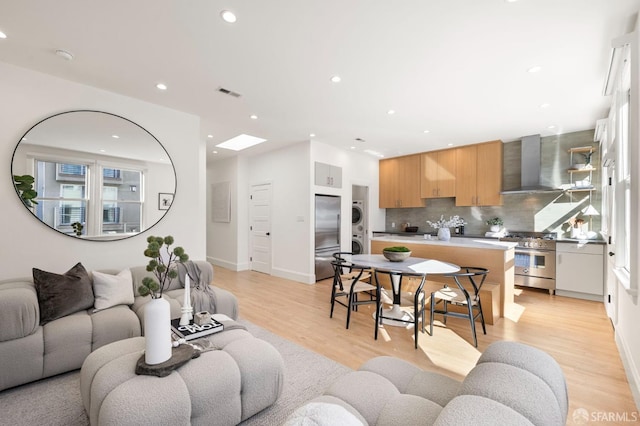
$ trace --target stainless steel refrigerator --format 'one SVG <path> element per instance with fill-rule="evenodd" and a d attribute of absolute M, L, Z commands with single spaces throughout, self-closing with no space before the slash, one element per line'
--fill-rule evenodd
<path fill-rule="evenodd" d="M 340 251 L 340 220 L 341 200 L 339 196 L 317 195 L 315 197 L 315 271 L 316 281 L 328 278 L 333 276 L 333 269 L 331 263 L 333 259 L 332 254 Z"/>

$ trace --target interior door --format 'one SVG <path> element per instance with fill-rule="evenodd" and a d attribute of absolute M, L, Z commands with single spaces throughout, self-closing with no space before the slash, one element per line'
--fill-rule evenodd
<path fill-rule="evenodd" d="M 271 275 L 272 265 L 271 230 L 271 183 L 252 185 L 250 197 L 250 245 L 249 249 L 250 257 L 250 268 L 249 269 Z"/>

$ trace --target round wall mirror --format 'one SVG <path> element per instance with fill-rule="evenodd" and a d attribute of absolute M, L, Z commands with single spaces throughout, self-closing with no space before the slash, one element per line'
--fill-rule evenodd
<path fill-rule="evenodd" d="M 11 172 L 18 199 L 28 211 L 53 230 L 75 238 L 100 241 L 124 239 L 149 229 L 162 219 L 172 205 L 176 184 L 175 170 L 166 150 L 152 134 L 132 121 L 110 113 L 95 111 L 82 110 L 60 113 L 42 120 L 29 129 L 17 144 L 12 159 Z"/>

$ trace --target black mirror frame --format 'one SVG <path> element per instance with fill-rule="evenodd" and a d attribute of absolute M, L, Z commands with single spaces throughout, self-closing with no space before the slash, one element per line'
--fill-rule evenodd
<path fill-rule="evenodd" d="M 154 224 L 142 229 L 136 234 L 113 238 L 106 239 L 102 238 L 93 238 L 89 237 L 81 238 L 78 236 L 65 233 L 53 228 L 41 220 L 27 204 L 21 195 L 18 187 L 14 179 L 14 162 L 16 153 L 20 144 L 30 131 L 39 125 L 46 121 L 62 115 L 81 112 L 86 112 L 104 114 L 124 120 L 136 126 L 141 129 L 158 143 L 159 146 L 167 156 L 172 167 L 174 176 L 174 198 L 178 187 L 177 175 L 174 162 L 163 144 L 151 133 L 145 128 L 131 120 L 116 114 L 97 110 L 80 109 L 76 110 L 66 111 L 54 114 L 39 121 L 33 125 L 20 137 L 11 157 L 11 177 L 14 189 L 20 202 L 36 220 L 47 228 L 68 237 L 85 241 L 103 242 L 120 241 L 138 236 L 148 231 L 158 224 L 167 214 L 173 204 L 166 209 L 164 213 Z M 149 203 L 149 199 L 144 202 Z M 119 234 L 112 234 L 116 236 Z"/>

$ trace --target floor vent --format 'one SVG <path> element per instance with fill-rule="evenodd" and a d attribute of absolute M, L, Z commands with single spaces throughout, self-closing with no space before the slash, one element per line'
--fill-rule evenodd
<path fill-rule="evenodd" d="M 219 92 L 238 98 L 241 96 L 239 93 L 226 89 L 222 87 L 219 87 L 218 90 Z"/>

